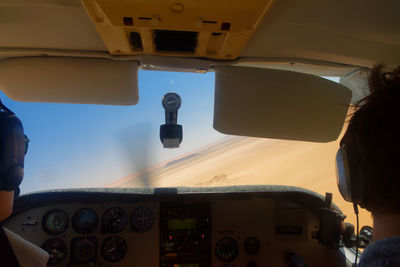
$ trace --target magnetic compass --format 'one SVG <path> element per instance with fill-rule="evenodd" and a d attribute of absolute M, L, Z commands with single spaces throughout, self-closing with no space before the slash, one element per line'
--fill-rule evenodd
<path fill-rule="evenodd" d="M 172 92 L 165 94 L 162 100 L 162 104 L 164 108 L 167 112 L 177 112 L 181 105 L 181 99 L 179 95 L 175 93 Z"/>

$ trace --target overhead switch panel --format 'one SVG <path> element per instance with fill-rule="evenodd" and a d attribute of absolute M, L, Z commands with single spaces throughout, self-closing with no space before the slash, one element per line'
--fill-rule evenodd
<path fill-rule="evenodd" d="M 251 0 L 250 2 L 226 0 L 216 1 L 212 0 L 192 1 L 185 0 L 177 1 L 153 0 L 149 1 L 137 0 L 81 0 L 84 6 L 111 54 L 116 55 L 136 55 L 141 54 L 222 59 L 232 60 L 236 59 L 274 0 Z"/>

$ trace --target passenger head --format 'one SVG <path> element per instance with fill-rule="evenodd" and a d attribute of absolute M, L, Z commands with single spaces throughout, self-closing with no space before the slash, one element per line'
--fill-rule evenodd
<path fill-rule="evenodd" d="M 393 72 L 384 72 L 382 64 L 373 68 L 370 75 L 369 80 L 370 95 L 358 102 L 356 111 L 352 116 L 345 134 L 342 141 L 347 144 L 351 144 L 352 168 L 358 179 L 356 187 L 359 189 L 359 193 L 356 197 L 360 206 L 374 212 L 400 212 L 400 107 L 399 103 L 400 99 L 400 66 L 396 68 Z"/>
<path fill-rule="evenodd" d="M 24 157 L 27 151 L 27 146 L 29 141 L 24 134 L 23 127 L 21 122 L 12 111 L 7 108 L 0 100 L 0 221 L 9 216 L 12 210 L 13 200 L 19 193 L 19 186 L 23 179 Z"/>

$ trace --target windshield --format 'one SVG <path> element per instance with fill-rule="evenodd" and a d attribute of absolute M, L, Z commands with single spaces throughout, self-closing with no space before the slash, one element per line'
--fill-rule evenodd
<path fill-rule="evenodd" d="M 117 106 L 39 103 L 25 103 L 13 101 L 0 92 L 0 96 L 4 104 L 14 111 L 24 124 L 25 132 L 30 139 L 29 150 L 25 160 L 25 177 L 20 189 L 22 194 L 40 190 L 51 189 L 93 187 L 162 187 L 183 186 L 206 187 L 234 185 L 285 185 L 298 186 L 312 190 L 323 195 L 331 191 L 334 195 L 333 201 L 352 218 L 352 205 L 343 201 L 336 186 L 335 165 L 335 157 L 338 147 L 338 141 L 327 143 L 317 143 L 294 141 L 288 141 L 224 135 L 213 129 L 214 73 L 199 74 L 170 72 L 139 71 L 139 103 L 134 106 Z M 159 136 L 159 126 L 165 123 L 165 112 L 161 103 L 162 97 L 168 92 L 176 92 L 181 96 L 182 104 L 178 114 L 178 123 L 183 126 L 183 141 L 178 149 L 164 149 Z M 366 212 L 361 219 L 367 224 L 371 220 Z"/>

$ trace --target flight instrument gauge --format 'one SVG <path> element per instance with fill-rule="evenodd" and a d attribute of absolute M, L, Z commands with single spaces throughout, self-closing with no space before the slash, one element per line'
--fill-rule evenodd
<path fill-rule="evenodd" d="M 71 240 L 71 263 L 76 264 L 88 264 L 95 263 L 97 259 L 97 239 L 94 237 L 76 237 Z"/>
<path fill-rule="evenodd" d="M 64 261 L 68 254 L 68 250 L 67 245 L 62 239 L 58 238 L 47 239 L 42 245 L 41 248 L 47 252 L 49 253 L 49 259 L 47 265 L 57 265 Z"/>
<path fill-rule="evenodd" d="M 87 208 L 82 208 L 75 213 L 72 220 L 72 226 L 75 231 L 80 234 L 88 234 L 92 232 L 96 229 L 98 222 L 98 217 L 96 213 L 93 209 Z"/>
<path fill-rule="evenodd" d="M 108 209 L 107 209 L 104 213 L 102 217 L 102 231 L 105 233 L 117 233 L 121 231 L 126 227 L 128 220 L 128 216 L 126 212 L 126 211 L 121 208 L 117 207 L 113 207 Z"/>
<path fill-rule="evenodd" d="M 248 237 L 244 242 L 244 249 L 247 253 L 247 254 L 251 255 L 255 255 L 259 252 L 261 245 L 260 246 L 260 241 L 255 237 Z"/>
<path fill-rule="evenodd" d="M 223 237 L 217 242 L 215 250 L 216 255 L 219 260 L 223 262 L 230 262 L 234 260 L 237 256 L 239 252 L 239 248 L 237 243 L 233 238 L 229 237 Z"/>
<path fill-rule="evenodd" d="M 101 247 L 101 253 L 104 259 L 110 262 L 117 262 L 121 260 L 125 255 L 127 250 L 127 246 L 125 240 L 122 238 L 118 236 L 111 236 L 104 240 L 104 241 Z"/>
<path fill-rule="evenodd" d="M 154 223 L 154 215 L 153 210 L 147 207 L 139 207 L 134 210 L 131 215 L 131 219 L 130 222 L 132 229 L 138 232 L 145 232 L 149 230 L 150 230 Z"/>
<path fill-rule="evenodd" d="M 167 112 L 177 112 L 181 105 L 181 99 L 179 95 L 175 93 L 172 92 L 165 94 L 162 100 L 162 104 L 164 108 Z"/>
<path fill-rule="evenodd" d="M 52 209 L 47 212 L 43 217 L 42 222 L 42 227 L 44 231 L 51 235 L 57 235 L 62 233 L 67 229 L 69 221 L 68 215 L 63 210 L 59 209 Z"/>

